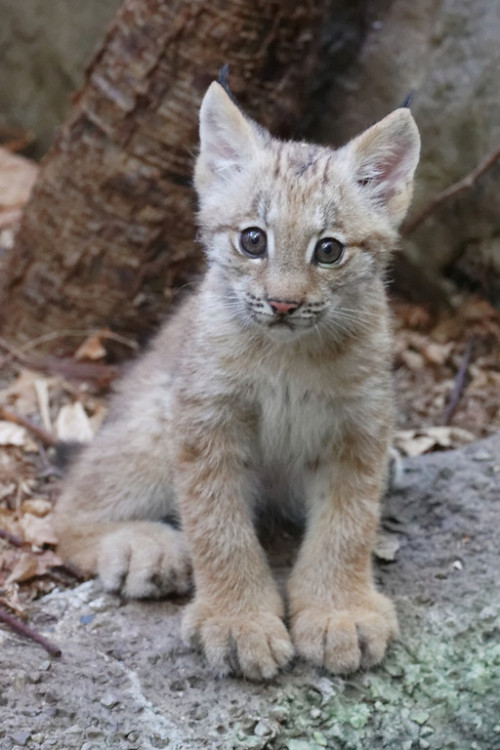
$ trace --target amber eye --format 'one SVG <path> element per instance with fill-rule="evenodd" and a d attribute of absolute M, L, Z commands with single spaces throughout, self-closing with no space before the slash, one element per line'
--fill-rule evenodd
<path fill-rule="evenodd" d="M 314 249 L 313 258 L 314 262 L 320 265 L 332 265 L 340 260 L 344 251 L 344 245 L 338 240 L 334 238 L 324 238 L 319 240 Z"/>
<path fill-rule="evenodd" d="M 267 240 L 266 233 L 261 229 L 257 227 L 252 227 L 242 231 L 240 235 L 240 247 L 244 253 L 251 257 L 261 257 L 266 254 L 267 246 Z"/>

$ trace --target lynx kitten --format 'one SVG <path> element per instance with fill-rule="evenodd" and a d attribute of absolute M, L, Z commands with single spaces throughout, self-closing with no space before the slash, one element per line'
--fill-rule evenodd
<path fill-rule="evenodd" d="M 200 234 L 208 259 L 208 270 L 199 288 L 166 324 L 149 352 L 123 381 L 107 424 L 71 470 L 57 508 L 62 555 L 90 573 L 98 573 L 105 589 L 136 598 L 188 591 L 193 571 L 196 594 L 184 615 L 183 635 L 200 643 L 209 662 L 220 675 L 235 669 L 251 679 L 269 678 L 296 653 L 334 672 L 345 673 L 378 663 L 398 626 L 393 604 L 373 587 L 371 559 L 392 424 L 390 373 L 391 338 L 383 275 L 412 194 L 412 181 L 419 154 L 419 133 L 408 109 L 397 109 L 340 150 L 275 139 L 241 112 L 219 83 L 211 84 L 200 111 L 201 146 L 195 169 Z M 307 530 L 287 588 L 287 628 L 284 623 L 285 608 L 254 530 L 253 514 L 265 502 L 304 509 Z M 182 530 L 161 522 L 161 518 L 178 513 Z"/>

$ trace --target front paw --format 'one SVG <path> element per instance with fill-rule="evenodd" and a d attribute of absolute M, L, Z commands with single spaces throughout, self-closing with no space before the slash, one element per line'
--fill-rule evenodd
<path fill-rule="evenodd" d="M 333 673 L 345 674 L 373 666 L 382 660 L 388 643 L 398 632 L 397 616 L 392 602 L 380 593 L 372 592 L 358 605 L 344 608 L 306 607 L 296 612 L 292 619 L 292 638 L 298 653 L 305 659 L 319 666 L 324 666 Z"/>
<path fill-rule="evenodd" d="M 208 606 L 203 601 L 195 600 L 186 610 L 183 621 L 182 634 L 185 641 L 201 646 L 210 665 L 220 677 L 231 673 L 240 673 L 252 680 L 270 679 L 283 667 L 288 663 L 293 655 L 293 647 L 288 633 L 281 619 L 270 611 L 223 612 L 218 608 Z"/>

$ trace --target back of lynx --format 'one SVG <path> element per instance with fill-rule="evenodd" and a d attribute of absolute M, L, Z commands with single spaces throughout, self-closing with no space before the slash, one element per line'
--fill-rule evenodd
<path fill-rule="evenodd" d="M 167 323 L 148 352 L 122 383 L 106 425 L 69 473 L 57 512 L 62 554 L 85 570 L 99 575 L 105 589 L 136 598 L 188 591 L 194 574 L 195 597 L 184 613 L 184 637 L 197 640 L 218 675 L 234 669 L 253 679 L 269 678 L 296 653 L 334 672 L 346 673 L 379 662 L 398 625 L 392 602 L 373 588 L 371 554 L 379 516 L 379 497 L 385 472 L 392 417 L 390 385 L 390 329 L 384 289 L 384 271 L 408 206 L 419 152 L 419 133 L 408 109 L 398 109 L 339 150 L 302 143 L 278 141 L 242 113 L 219 84 L 211 84 L 200 110 L 200 153 L 196 163 L 195 184 L 199 198 L 198 222 L 209 268 L 199 288 Z M 252 512 L 265 501 L 303 508 L 307 530 L 287 588 L 288 629 L 284 625 L 285 608 L 254 530 Z M 179 516 L 181 531 L 159 521 L 171 513 Z"/>

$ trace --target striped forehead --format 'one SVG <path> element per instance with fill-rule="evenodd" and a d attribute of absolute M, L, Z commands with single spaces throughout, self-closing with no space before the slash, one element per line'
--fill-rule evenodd
<path fill-rule="evenodd" d="M 300 216 L 319 230 L 333 224 L 338 213 L 334 193 L 339 192 L 334 189 L 331 171 L 335 152 L 325 148 L 308 144 L 280 142 L 275 141 L 266 156 L 266 179 L 262 188 L 255 197 L 252 208 L 266 224 L 273 223 L 286 214 L 294 215 L 297 220 Z"/>

